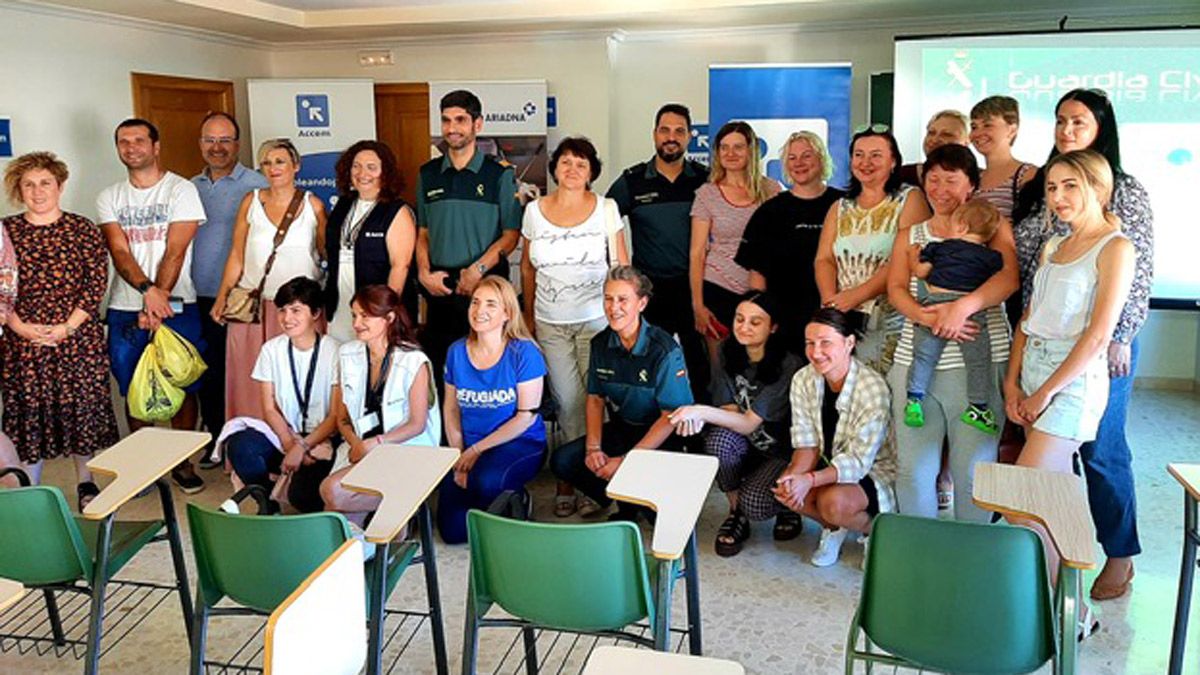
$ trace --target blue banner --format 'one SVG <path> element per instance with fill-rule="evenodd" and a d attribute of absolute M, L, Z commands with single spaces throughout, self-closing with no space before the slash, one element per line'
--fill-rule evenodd
<path fill-rule="evenodd" d="M 777 181 L 782 179 L 782 168 L 779 159 L 783 144 L 791 133 L 804 130 L 813 131 L 825 139 L 835 164 L 835 172 L 830 184 L 844 187 L 849 181 L 848 155 L 850 136 L 851 65 L 846 64 L 793 65 L 715 65 L 709 67 L 709 130 L 717 130 L 728 121 L 741 120 L 750 123 L 760 139 L 760 150 L 766 174 Z"/>
<path fill-rule="evenodd" d="M 13 157 L 13 146 L 11 136 L 11 119 L 0 117 L 0 157 Z"/>

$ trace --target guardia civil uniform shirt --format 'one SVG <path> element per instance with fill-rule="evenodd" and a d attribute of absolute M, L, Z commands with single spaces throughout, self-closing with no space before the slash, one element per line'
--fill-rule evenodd
<path fill-rule="evenodd" d="M 420 169 L 417 188 L 417 225 L 428 230 L 431 266 L 437 269 L 461 269 L 478 259 L 500 236 L 503 230 L 517 230 L 521 223 L 521 207 L 516 198 L 516 183 L 513 169 L 493 157 L 477 151 L 462 170 L 455 169 L 448 155 L 427 162 Z"/>
<path fill-rule="evenodd" d="M 691 229 L 691 208 L 696 190 L 708 181 L 708 169 L 701 164 L 685 159 L 682 170 L 673 183 L 657 171 L 654 158 L 626 169 L 610 188 L 606 196 L 616 201 L 622 215 L 629 217 L 633 254 L 632 264 L 652 278 L 672 278 L 686 276 L 688 270 Z"/>
<path fill-rule="evenodd" d="M 592 338 L 587 387 L 588 393 L 604 398 L 611 414 L 632 425 L 644 426 L 654 423 L 663 412 L 694 403 L 681 348 L 669 334 L 641 319 L 637 340 L 631 349 L 626 349 L 615 331 L 607 327 Z"/>

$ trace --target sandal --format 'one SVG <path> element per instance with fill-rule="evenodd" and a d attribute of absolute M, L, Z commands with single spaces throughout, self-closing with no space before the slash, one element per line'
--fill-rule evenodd
<path fill-rule="evenodd" d="M 789 541 L 794 539 L 802 533 L 803 521 L 801 515 L 789 510 L 777 514 L 773 532 L 774 541 Z"/>
<path fill-rule="evenodd" d="M 594 500 L 584 494 L 579 499 L 578 514 L 585 518 L 594 516 L 604 511 L 607 507 L 602 506 Z"/>
<path fill-rule="evenodd" d="M 715 542 L 715 552 L 722 557 L 730 557 L 739 553 L 743 547 L 745 541 L 749 539 L 751 532 L 749 519 L 743 514 L 739 512 L 731 512 L 719 528 Z"/>
<path fill-rule="evenodd" d="M 555 502 L 554 513 L 557 518 L 565 518 L 571 516 L 577 511 L 578 505 L 577 496 L 573 494 L 567 495 L 560 494 L 555 496 Z"/>
<path fill-rule="evenodd" d="M 91 481 L 87 481 L 77 484 L 77 501 L 80 514 L 85 508 L 95 497 L 99 495 L 100 491 L 97 485 Z"/>

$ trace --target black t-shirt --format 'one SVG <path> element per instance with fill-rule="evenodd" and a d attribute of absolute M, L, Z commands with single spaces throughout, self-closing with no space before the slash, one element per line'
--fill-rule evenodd
<path fill-rule="evenodd" d="M 836 405 L 840 392 L 835 392 L 830 389 L 827 381 L 822 380 L 823 391 L 821 417 L 823 441 L 822 455 L 820 464 L 822 468 L 829 465 L 829 461 L 833 455 L 833 447 L 839 415 Z"/>
<path fill-rule="evenodd" d="M 748 436 L 749 443 L 759 450 L 781 456 L 790 456 L 790 429 L 791 421 L 790 388 L 792 377 L 802 365 L 798 357 L 790 353 L 785 355 L 781 365 L 779 377 L 771 383 L 763 383 L 758 376 L 758 364 L 750 364 L 740 373 L 729 373 L 723 360 L 716 372 L 713 383 L 713 404 L 719 406 L 736 405 L 741 412 L 751 410 L 763 420 L 763 424 Z"/>
<path fill-rule="evenodd" d="M 763 203 L 750 218 L 734 261 L 745 268 L 762 274 L 766 279 L 768 289 L 782 308 L 784 316 L 780 317 L 780 329 L 790 351 L 802 355 L 804 351 L 803 326 L 820 305 L 820 295 L 815 281 L 814 264 L 823 223 L 830 207 L 845 194 L 836 188 L 827 188 L 822 195 L 814 199 L 800 199 L 789 191 L 783 192 Z"/>

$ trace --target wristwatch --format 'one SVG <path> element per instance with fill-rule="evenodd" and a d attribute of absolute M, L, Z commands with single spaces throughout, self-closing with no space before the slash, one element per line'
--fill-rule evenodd
<path fill-rule="evenodd" d="M 145 280 L 137 285 L 136 289 L 140 292 L 139 293 L 145 294 L 149 289 L 153 287 L 153 283 L 149 280 Z"/>
<path fill-rule="evenodd" d="M 487 265 L 481 262 L 480 262 L 476 264 L 477 271 L 482 275 L 487 273 L 488 269 Z"/>

